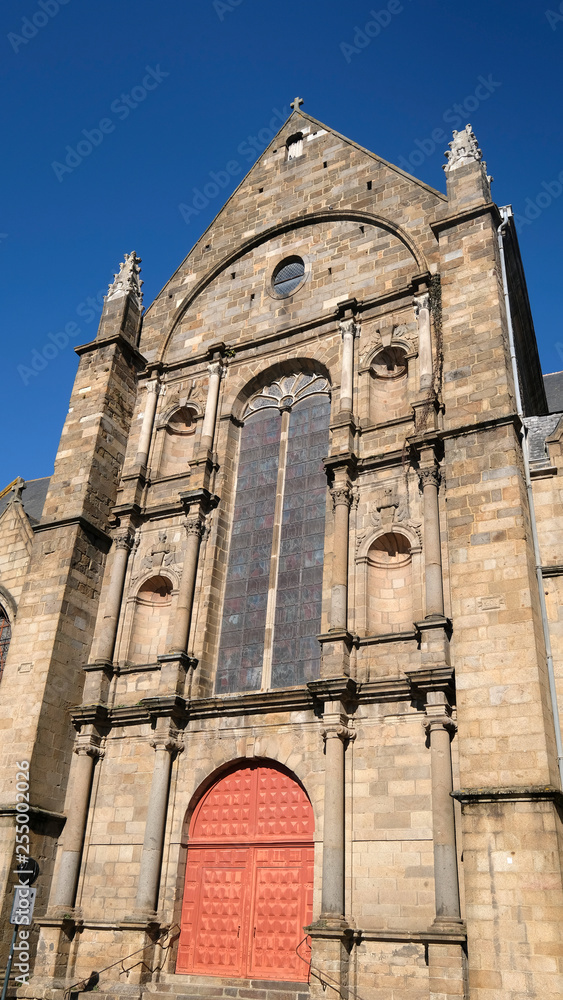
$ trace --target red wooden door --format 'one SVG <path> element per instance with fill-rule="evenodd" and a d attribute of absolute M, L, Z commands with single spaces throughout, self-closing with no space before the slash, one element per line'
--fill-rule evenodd
<path fill-rule="evenodd" d="M 224 776 L 203 798 L 192 818 L 176 972 L 224 976 L 301 981 L 307 980 L 307 965 L 296 955 L 296 948 L 303 937 L 303 928 L 312 918 L 313 846 L 313 815 L 310 803 L 300 786 L 284 772 L 258 765 L 251 765 Z"/>

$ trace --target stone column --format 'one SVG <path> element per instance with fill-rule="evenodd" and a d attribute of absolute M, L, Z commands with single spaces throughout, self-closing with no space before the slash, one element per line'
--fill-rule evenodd
<path fill-rule="evenodd" d="M 420 380 L 420 389 L 430 388 L 432 384 L 433 367 L 432 358 L 431 326 L 430 313 L 430 296 L 428 292 L 424 292 L 414 297 L 414 309 L 418 324 Z"/>
<path fill-rule="evenodd" d="M 133 545 L 134 537 L 132 530 L 128 528 L 115 535 L 114 540 L 115 550 L 109 586 L 106 597 L 104 613 L 100 628 L 96 659 L 105 662 L 112 662 L 120 613 L 125 578 L 129 554 Z"/>
<path fill-rule="evenodd" d="M 140 867 L 135 909 L 135 917 L 149 917 L 155 913 L 158 905 L 158 895 L 167 811 L 171 768 L 173 756 L 183 750 L 183 745 L 168 733 L 154 738 L 151 743 L 155 751 L 155 761 L 150 791 L 145 832 Z"/>
<path fill-rule="evenodd" d="M 424 547 L 425 569 L 425 618 L 444 617 L 444 601 L 439 516 L 438 491 L 440 480 L 439 467 L 435 464 L 419 470 L 419 477 L 424 499 Z"/>
<path fill-rule="evenodd" d="M 200 446 L 203 451 L 212 451 L 217 412 L 220 383 L 225 370 L 223 364 L 220 360 L 214 360 L 208 367 L 210 375 L 208 388 L 208 392 L 202 428 L 202 433 Z"/>
<path fill-rule="evenodd" d="M 351 491 L 347 476 L 346 479 L 336 479 L 331 491 L 334 515 L 333 555 L 330 626 L 330 630 L 347 630 L 348 555 L 349 537 L 349 516 L 351 501 Z"/>
<path fill-rule="evenodd" d="M 154 380 L 147 383 L 146 388 L 146 394 L 145 407 L 138 448 L 136 459 L 136 463 L 142 467 L 147 466 L 156 410 L 160 387 L 158 380 Z"/>
<path fill-rule="evenodd" d="M 357 331 L 357 327 L 354 319 L 347 319 L 340 321 L 340 329 L 343 341 L 340 401 L 340 412 L 352 412 L 353 408 L 353 385 L 354 363 L 354 341 Z"/>
<path fill-rule="evenodd" d="M 445 694 L 439 691 L 429 691 L 427 697 L 425 728 L 427 732 L 431 751 L 432 802 L 435 882 L 436 916 L 435 925 L 459 925 L 461 921 L 455 828 L 454 802 L 451 796 L 453 788 L 450 742 L 455 729 Z"/>
<path fill-rule="evenodd" d="M 345 852 L 344 829 L 344 766 L 345 742 L 350 736 L 349 730 L 344 726 L 332 723 L 323 732 L 325 743 L 325 797 L 324 801 L 323 858 L 321 920 L 334 920 L 343 923 L 345 910 Z"/>
<path fill-rule="evenodd" d="M 185 653 L 188 643 L 200 546 L 204 528 L 202 517 L 198 514 L 186 519 L 185 524 L 187 535 L 187 542 L 182 575 L 179 587 L 172 640 L 168 653 Z"/>
<path fill-rule="evenodd" d="M 49 903 L 49 909 L 63 907 L 65 911 L 74 908 L 89 806 L 94 765 L 96 760 L 103 757 L 103 750 L 89 737 L 78 737 L 74 749 L 75 757 L 73 761 L 69 801 L 66 824 L 64 828 L 62 854 L 57 876 L 52 888 Z"/>

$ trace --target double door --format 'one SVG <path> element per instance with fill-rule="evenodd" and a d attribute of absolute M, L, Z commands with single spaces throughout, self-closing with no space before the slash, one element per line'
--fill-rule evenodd
<path fill-rule="evenodd" d="M 296 951 L 304 937 L 304 927 L 312 920 L 313 846 L 264 843 L 238 846 L 232 845 L 194 846 L 189 848 L 177 967 L 177 972 L 271 980 L 306 981 L 308 977 L 306 942 Z"/>

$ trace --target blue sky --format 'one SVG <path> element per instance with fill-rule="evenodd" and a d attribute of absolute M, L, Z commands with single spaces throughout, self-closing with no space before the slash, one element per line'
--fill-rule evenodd
<path fill-rule="evenodd" d="M 3 352 L 2 420 L 3 450 L 2 487 L 18 475 L 31 478 L 51 473 L 77 364 L 72 347 L 95 337 L 102 295 L 125 252 L 135 249 L 143 260 L 145 304 L 149 304 L 228 197 L 266 141 L 272 118 L 289 114 L 289 102 L 299 93 L 309 114 L 445 191 L 444 143 L 431 136 L 471 121 L 494 179 L 493 196 L 499 204 L 511 203 L 521 222 L 520 240 L 544 372 L 563 369 L 563 330 L 559 290 L 563 260 L 560 233 L 563 228 L 563 159 L 561 113 L 563 50 L 563 4 L 558 0 L 392 0 L 386 3 L 286 0 L 282 6 L 258 0 L 137 0 L 133 3 L 98 0 L 18 0 L 4 7 L 0 16 L 3 154 L 1 164 L 0 261 L 3 284 L 0 306 Z M 180 212 L 179 205 L 195 206 L 198 212 Z M 214 195 L 217 177 L 224 186 Z"/>

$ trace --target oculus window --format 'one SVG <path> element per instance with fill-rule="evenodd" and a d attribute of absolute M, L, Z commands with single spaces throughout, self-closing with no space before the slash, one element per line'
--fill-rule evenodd
<path fill-rule="evenodd" d="M 272 276 L 272 287 L 274 294 L 278 297 L 286 297 L 292 294 L 303 282 L 305 275 L 305 265 L 303 259 L 297 256 L 292 256 L 281 261 L 276 267 Z"/>
<path fill-rule="evenodd" d="M 327 455 L 330 408 L 328 381 L 319 375 L 301 373 L 282 378 L 264 389 L 249 401 L 241 434 L 237 485 L 228 565 L 217 676 L 218 694 L 300 685 L 319 676 L 320 648 L 317 637 L 320 631 L 326 500 L 326 477 L 321 460 Z"/>

